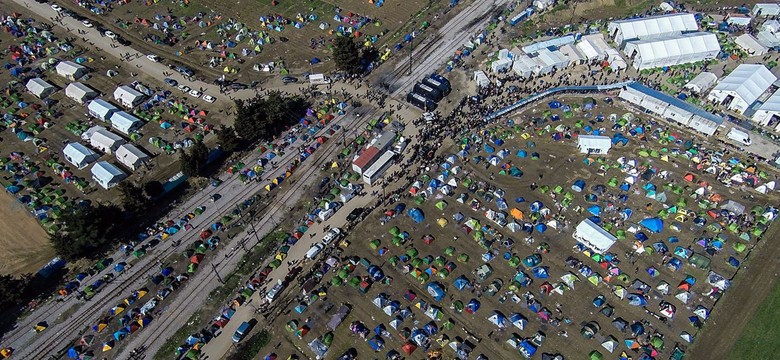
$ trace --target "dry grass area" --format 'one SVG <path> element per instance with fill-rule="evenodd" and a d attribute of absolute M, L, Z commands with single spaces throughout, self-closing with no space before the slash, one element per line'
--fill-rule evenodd
<path fill-rule="evenodd" d="M 48 240 L 48 236 L 38 222 L 11 196 L 5 193 L 0 198 L 0 231 L 3 235 L 0 239 L 0 247 L 4 249 L 0 254 L 0 274 L 15 274 L 34 273 L 56 255 Z"/>

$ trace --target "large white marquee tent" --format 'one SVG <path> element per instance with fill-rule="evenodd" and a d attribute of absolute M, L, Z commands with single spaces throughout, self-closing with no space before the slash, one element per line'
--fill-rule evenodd
<path fill-rule="evenodd" d="M 752 117 L 752 121 L 762 126 L 776 127 L 780 131 L 780 90 L 778 90 L 756 110 Z"/>
<path fill-rule="evenodd" d="M 633 67 L 638 70 L 677 65 L 714 59 L 720 53 L 720 46 L 716 35 L 708 32 L 696 32 L 655 39 L 627 41 L 624 51 L 629 58 L 633 58 Z"/>
<path fill-rule="evenodd" d="M 649 36 L 653 36 L 671 34 L 694 31 L 698 30 L 698 25 L 693 14 L 685 13 L 672 14 L 640 18 L 613 21 L 609 23 L 608 28 L 610 36 L 614 38 L 615 41 L 621 48 L 625 41 L 645 38 Z"/>
<path fill-rule="evenodd" d="M 715 103 L 723 103 L 728 102 L 727 108 L 739 113 L 744 113 L 777 79 L 764 65 L 756 64 L 741 64 L 732 72 L 718 83 L 708 96 L 708 100 Z"/>

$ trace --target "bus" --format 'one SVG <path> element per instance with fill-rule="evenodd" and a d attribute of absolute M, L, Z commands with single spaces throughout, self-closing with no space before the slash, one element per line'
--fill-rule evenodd
<path fill-rule="evenodd" d="M 436 107 L 436 103 L 419 94 L 413 92 L 407 93 L 407 101 L 413 105 L 425 111 L 433 111 Z"/>
<path fill-rule="evenodd" d="M 422 84 L 424 84 L 430 87 L 434 88 L 438 90 L 442 93 L 442 95 L 446 96 L 450 93 L 451 89 L 449 83 L 447 82 L 443 82 L 437 79 L 431 78 L 427 78 L 422 81 Z"/>
<path fill-rule="evenodd" d="M 439 90 L 422 83 L 416 83 L 413 89 L 413 92 L 422 95 L 427 98 L 435 102 L 439 101 L 443 98 L 442 94 Z"/>

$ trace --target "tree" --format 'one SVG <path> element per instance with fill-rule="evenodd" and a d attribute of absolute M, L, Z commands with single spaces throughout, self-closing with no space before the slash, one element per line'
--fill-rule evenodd
<path fill-rule="evenodd" d="M 110 243 L 113 233 L 116 229 L 115 225 L 122 216 L 122 212 L 120 208 L 114 205 L 100 205 L 94 206 L 80 206 L 64 212 L 61 217 L 63 227 L 61 231 L 52 235 L 50 240 L 58 254 L 69 260 L 94 256 Z"/>
<path fill-rule="evenodd" d="M 241 147 L 241 140 L 237 135 L 235 129 L 232 127 L 222 125 L 216 132 L 217 137 L 217 141 L 224 151 L 231 153 L 237 150 Z"/>
<path fill-rule="evenodd" d="M 121 202 L 123 207 L 126 211 L 137 215 L 142 214 L 147 211 L 151 203 L 150 199 L 146 196 L 142 187 L 134 183 L 127 181 L 120 183 L 117 187 L 120 192 Z"/>
<path fill-rule="evenodd" d="M 359 74 L 363 72 L 363 69 L 361 65 L 361 56 L 359 48 L 351 36 L 340 36 L 335 39 L 334 43 L 333 56 L 337 69 L 345 72 L 349 74 Z"/>
<path fill-rule="evenodd" d="M 181 151 L 180 158 L 181 169 L 184 174 L 190 177 L 194 177 L 203 175 L 208 160 L 209 150 L 201 140 L 197 140 L 188 153 L 184 150 Z"/>
<path fill-rule="evenodd" d="M 24 299 L 23 293 L 25 291 L 28 280 L 21 278 L 17 278 L 10 275 L 0 275 L 0 291 L 3 295 L 0 299 L 0 313 L 4 313 L 16 307 L 20 306 Z"/>
<path fill-rule="evenodd" d="M 256 142 L 260 140 L 268 140 L 278 135 L 286 129 L 298 122 L 301 117 L 305 116 L 305 112 L 309 105 L 304 99 L 298 96 L 285 94 L 278 91 L 271 91 L 264 97 L 259 96 L 245 101 L 236 101 L 237 109 L 237 116 L 235 124 L 235 130 L 240 137 L 251 142 Z"/>
<path fill-rule="evenodd" d="M 150 198 L 154 198 L 163 194 L 165 190 L 163 185 L 160 181 L 153 180 L 152 181 L 146 182 L 143 187 L 144 193 Z"/>

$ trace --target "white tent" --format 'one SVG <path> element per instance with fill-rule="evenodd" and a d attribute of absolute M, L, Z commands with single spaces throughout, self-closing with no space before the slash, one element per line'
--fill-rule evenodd
<path fill-rule="evenodd" d="M 26 89 L 35 96 L 41 99 L 43 99 L 47 97 L 56 91 L 56 88 L 51 84 L 40 78 L 31 78 L 26 84 Z"/>
<path fill-rule="evenodd" d="M 582 54 L 586 61 L 591 61 L 597 59 L 604 57 L 603 56 L 588 38 L 584 37 L 581 41 L 575 44 L 576 49 Z M 602 35 L 600 34 L 592 34 L 595 35 Z"/>
<path fill-rule="evenodd" d="M 625 41 L 635 39 L 640 39 L 652 36 L 694 31 L 698 30 L 698 25 L 693 14 L 685 13 L 672 14 L 664 15 L 613 21 L 608 24 L 608 30 L 610 35 L 615 41 L 621 48 Z"/>
<path fill-rule="evenodd" d="M 512 60 L 507 58 L 503 59 L 499 59 L 491 63 L 491 70 L 495 73 L 506 71 L 510 69 L 512 65 Z"/>
<path fill-rule="evenodd" d="M 692 91 L 692 92 L 700 94 L 703 93 L 714 85 L 717 81 L 717 77 L 714 73 L 708 72 L 701 72 L 684 86 L 684 88 Z"/>
<path fill-rule="evenodd" d="M 117 167 L 106 161 L 100 161 L 93 166 L 91 170 L 93 180 L 95 180 L 99 185 L 105 189 L 109 189 L 116 185 L 128 176 Z"/>
<path fill-rule="evenodd" d="M 65 89 L 65 95 L 80 104 L 83 104 L 92 99 L 98 96 L 97 92 L 88 86 L 82 83 L 78 82 L 73 82 L 68 85 Z"/>
<path fill-rule="evenodd" d="M 734 39 L 735 44 L 745 51 L 749 56 L 761 56 L 767 53 L 769 50 L 766 46 L 762 45 L 756 38 L 749 34 L 746 33 L 739 36 Z"/>
<path fill-rule="evenodd" d="M 106 129 L 105 127 L 98 125 L 96 125 L 89 128 L 85 131 L 80 136 L 83 141 L 85 141 L 89 142 L 92 136 L 96 131 L 103 130 L 105 131 Z"/>
<path fill-rule="evenodd" d="M 577 226 L 573 234 L 573 238 L 579 242 L 590 248 L 594 251 L 601 254 L 605 253 L 616 241 L 616 237 L 611 234 L 588 219 L 585 219 Z"/>
<path fill-rule="evenodd" d="M 610 150 L 612 143 L 610 138 L 606 136 L 584 135 L 579 135 L 578 138 L 578 144 L 577 146 L 581 153 L 598 154 L 606 154 Z"/>
<path fill-rule="evenodd" d="M 527 56 L 528 55 L 523 54 L 515 57 L 512 68 L 515 73 L 519 76 L 526 79 L 532 76 L 535 71 L 536 63 Z"/>
<path fill-rule="evenodd" d="M 755 17 L 762 16 L 775 16 L 780 15 L 780 4 L 774 3 L 756 3 L 751 12 Z"/>
<path fill-rule="evenodd" d="M 106 130 L 98 130 L 94 132 L 90 138 L 90 145 L 95 148 L 105 153 L 110 154 L 118 149 L 122 145 L 125 143 L 125 140 L 121 137 Z"/>
<path fill-rule="evenodd" d="M 116 88 L 113 94 L 115 100 L 119 102 L 123 106 L 127 108 L 131 108 L 136 106 L 142 102 L 144 98 L 143 94 L 128 86 L 124 85 Z"/>
<path fill-rule="evenodd" d="M 567 44 L 562 46 L 558 49 L 560 53 L 564 55 L 567 59 L 570 65 L 579 65 L 583 63 L 587 58 L 577 49 L 575 45 L 571 44 Z"/>
<path fill-rule="evenodd" d="M 68 143 L 63 150 L 63 154 L 65 159 L 79 169 L 83 169 L 91 163 L 99 159 L 99 155 L 93 151 L 81 144 L 76 142 L 72 143 Z"/>
<path fill-rule="evenodd" d="M 96 99 L 91 101 L 90 101 L 87 107 L 89 114 L 94 117 L 104 121 L 108 121 L 113 113 L 119 110 L 117 107 L 111 104 L 104 100 L 100 99 Z"/>
<path fill-rule="evenodd" d="M 60 61 L 55 67 L 57 74 L 71 81 L 77 80 L 87 74 L 88 70 L 87 68 L 74 62 L 70 61 Z"/>
<path fill-rule="evenodd" d="M 741 64 L 733 71 L 729 75 L 722 79 L 708 95 L 708 100 L 716 103 L 723 104 L 731 110 L 742 113 L 748 109 L 777 79 L 764 65 L 756 64 Z"/>
<path fill-rule="evenodd" d="M 474 72 L 474 74 L 473 78 L 476 82 L 479 88 L 480 87 L 485 87 L 489 86 L 490 82 L 489 78 L 487 76 L 484 72 L 484 71 L 479 70 Z"/>
<path fill-rule="evenodd" d="M 661 38 L 627 41 L 624 51 L 629 58 L 633 58 L 633 67 L 638 70 L 677 65 L 714 59 L 720 53 L 720 47 L 716 34 L 707 32 L 697 32 Z"/>
<path fill-rule="evenodd" d="M 144 123 L 134 116 L 124 111 L 117 111 L 112 114 L 110 118 L 111 123 L 113 128 L 122 133 L 127 135 L 141 127 Z"/>
<path fill-rule="evenodd" d="M 773 127 L 780 126 L 780 90 L 776 91 L 762 104 L 758 108 L 752 116 L 752 121 L 762 126 L 766 126 Z"/>
<path fill-rule="evenodd" d="M 738 14 L 730 13 L 732 14 L 727 15 L 726 20 L 727 23 L 731 25 L 743 26 L 747 26 L 751 23 L 752 18 L 749 16 Z"/>
<path fill-rule="evenodd" d="M 543 73 L 548 73 L 554 70 L 561 70 L 568 67 L 569 62 L 567 57 L 558 51 L 550 51 L 547 47 L 539 50 L 536 54 L 535 59 L 542 65 Z"/>
<path fill-rule="evenodd" d="M 147 154 L 137 147 L 132 144 L 124 144 L 119 147 L 116 151 L 116 157 L 119 162 L 128 168 L 132 170 L 137 170 L 143 163 L 147 162 L 151 158 Z"/>

